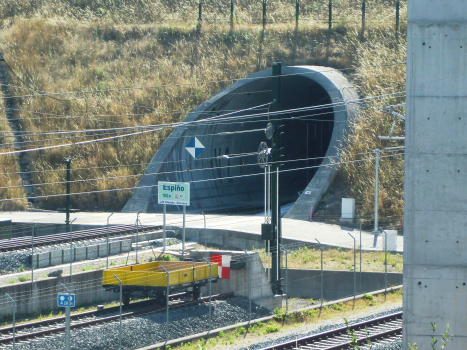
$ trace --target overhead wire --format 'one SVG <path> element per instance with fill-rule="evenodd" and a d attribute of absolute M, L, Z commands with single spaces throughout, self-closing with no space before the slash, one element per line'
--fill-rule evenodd
<path fill-rule="evenodd" d="M 97 129 L 67 132 L 65 133 L 81 133 L 94 132 L 104 130 L 118 130 L 141 129 L 146 129 L 158 127 L 158 129 L 149 130 L 110 137 L 97 139 L 57 145 L 10 151 L 6 152 L 1 152 L 0 155 L 15 154 L 25 152 L 30 152 L 54 148 L 69 147 L 75 145 L 87 144 L 106 140 L 110 140 L 153 132 L 159 131 L 164 128 L 183 127 L 202 124 L 208 124 L 213 122 L 226 123 L 236 119 L 248 119 L 262 117 L 266 116 L 269 117 L 276 114 L 293 113 L 318 109 L 328 107 L 333 107 L 346 105 L 350 103 L 360 103 L 363 101 L 371 100 L 388 96 L 401 95 L 403 92 L 372 97 L 322 105 L 291 109 L 274 112 L 257 113 L 252 115 L 248 115 L 232 117 L 227 117 L 225 116 L 239 112 L 235 112 L 222 115 L 199 120 L 165 124 L 142 126 L 123 128 Z M 265 104 L 242 110 L 242 111 L 246 111 L 258 108 L 268 104 Z M 223 120 L 218 121 L 219 117 Z M 63 133 L 55 133 L 59 135 Z"/>
<path fill-rule="evenodd" d="M 99 178 L 85 179 L 66 181 L 61 181 L 45 183 L 34 184 L 35 187 L 54 185 L 70 184 L 97 181 L 119 180 L 123 179 L 155 175 L 163 175 L 177 173 L 188 173 L 200 171 L 206 171 L 222 169 L 244 168 L 246 166 L 256 166 L 260 164 L 256 162 L 254 163 L 219 166 L 178 170 L 164 171 L 159 171 L 152 173 L 147 173 L 145 172 L 137 174 L 114 176 Z M 305 161 L 331 159 L 340 157 L 338 154 L 333 156 L 326 156 L 303 158 L 283 160 L 269 163 L 271 165 L 278 163 L 284 164 L 294 162 L 303 162 Z M 229 154 L 227 158 L 220 156 L 205 158 L 205 160 L 216 159 L 220 159 L 224 160 L 229 159 L 234 159 L 240 157 L 246 157 L 257 156 L 257 152 Z M 18 185 L 14 186 L 8 186 L 0 187 L 0 189 L 5 189 L 20 188 L 25 187 L 22 185 Z M 370 154 L 373 152 L 369 151 L 350 155 L 353 157 Z M 398 150 L 387 150 L 393 152 Z"/>
<path fill-rule="evenodd" d="M 79 95 L 92 94 L 99 93 L 129 91 L 149 89 L 157 89 L 171 87 L 175 87 L 195 85 L 226 83 L 242 80 L 254 80 L 269 79 L 273 77 L 271 74 L 270 76 L 258 77 L 246 77 L 242 78 L 228 79 L 191 83 L 166 84 L 141 87 L 131 87 L 111 89 L 93 90 L 74 91 L 58 93 L 41 93 L 38 95 L 26 95 L 4 96 L 3 99 L 20 98 L 28 98 L 41 97 L 56 96 Z M 356 67 L 352 67 L 350 68 L 346 68 L 338 69 L 332 68 L 322 70 L 318 72 L 312 71 L 297 73 L 282 74 L 281 77 L 320 74 L 327 71 L 345 71 L 358 69 Z M 407 62 L 398 62 L 389 64 L 364 66 L 368 68 L 374 67 L 376 68 L 386 66 L 404 65 Z"/>
<path fill-rule="evenodd" d="M 371 161 L 376 158 L 367 158 L 365 159 L 341 162 L 330 164 L 304 167 L 292 169 L 279 170 L 280 173 L 301 170 L 317 168 L 322 167 L 329 167 L 338 166 L 344 164 L 348 164 L 360 162 L 365 161 Z M 189 181 L 192 183 L 197 183 L 209 181 L 215 181 L 229 179 L 241 178 L 257 176 L 264 176 L 264 173 L 256 173 L 252 174 L 238 175 L 206 179 L 196 180 Z M 101 193 L 121 191 L 132 190 L 136 187 L 126 187 L 128 188 L 111 189 L 105 190 L 87 191 L 76 193 L 71 193 L 70 196 L 89 194 Z M 33 197 L 37 199 L 61 197 L 69 196 L 66 194 L 50 194 L 52 195 L 38 196 Z M 23 200 L 26 198 L 22 197 L 23 198 L 18 198 L 0 199 L 0 202 L 6 202 L 18 200 Z M 380 159 L 385 158 L 402 155 L 405 154 L 401 152 L 396 154 L 384 156 L 379 156 Z M 146 186 L 138 186 L 137 189 L 148 188 L 153 188 L 158 186 L 156 185 L 148 185 Z"/>

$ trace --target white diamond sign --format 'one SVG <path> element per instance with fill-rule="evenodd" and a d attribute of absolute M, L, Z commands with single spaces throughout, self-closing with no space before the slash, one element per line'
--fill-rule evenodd
<path fill-rule="evenodd" d="M 203 144 L 195 137 L 186 145 L 186 150 L 191 154 L 193 158 L 197 158 L 205 148 Z"/>

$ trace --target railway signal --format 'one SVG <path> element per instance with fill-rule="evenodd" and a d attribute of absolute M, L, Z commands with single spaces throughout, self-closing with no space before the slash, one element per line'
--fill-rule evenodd
<path fill-rule="evenodd" d="M 281 228 L 280 203 L 279 172 L 280 174 L 280 161 L 282 156 L 281 143 L 281 124 L 280 120 L 281 116 L 277 113 L 273 113 L 271 120 L 272 126 L 268 126 L 267 131 L 267 136 L 272 133 L 272 149 L 270 153 L 271 163 L 271 224 L 270 228 L 272 235 L 270 242 L 270 251 L 272 255 L 271 268 L 271 278 L 270 283 L 274 294 L 283 294 L 282 287 L 282 283 L 280 266 L 281 256 L 281 251 L 280 247 L 282 235 Z M 280 85 L 281 63 L 273 63 L 272 72 L 273 77 L 272 88 L 272 95 L 273 101 L 270 108 L 272 112 L 276 112 L 280 110 Z"/>

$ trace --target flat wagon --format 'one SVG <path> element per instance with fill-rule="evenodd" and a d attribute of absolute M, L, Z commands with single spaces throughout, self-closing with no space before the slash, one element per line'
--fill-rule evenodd
<path fill-rule="evenodd" d="M 167 289 L 167 274 L 163 268 L 167 269 L 169 276 L 169 294 L 175 292 L 187 292 L 192 294 L 194 301 L 200 297 L 200 288 L 208 284 L 210 276 L 210 270 L 209 265 L 205 262 L 181 262 L 157 261 L 154 262 L 107 269 L 103 271 L 103 280 L 102 284 L 105 289 L 120 293 L 120 284 L 114 276 L 116 276 L 122 281 L 123 303 L 128 306 L 132 297 L 138 296 L 155 298 L 158 303 L 165 305 Z M 218 263 L 211 263 L 211 282 L 217 282 L 218 278 Z"/>

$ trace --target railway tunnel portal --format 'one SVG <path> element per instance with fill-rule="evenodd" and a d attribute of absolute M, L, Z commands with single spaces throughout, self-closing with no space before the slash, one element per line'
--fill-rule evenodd
<path fill-rule="evenodd" d="M 191 182 L 191 205 L 186 209 L 188 213 L 209 212 L 237 212 L 260 209 L 264 206 L 264 170 L 258 166 L 258 145 L 265 141 L 271 148 L 271 143 L 265 132 L 270 115 L 269 106 L 272 100 L 272 71 L 268 69 L 251 75 L 218 92 L 191 112 L 174 130 L 155 154 L 122 212 L 162 212 L 162 205 L 158 204 L 157 181 L 182 182 Z M 333 68 L 313 66 L 282 67 L 280 95 L 280 106 L 282 126 L 283 164 L 280 177 L 281 205 L 294 203 L 285 217 L 308 220 L 311 207 L 316 206 L 322 195 L 328 188 L 335 174 L 331 159 L 342 145 L 349 124 L 356 114 L 356 103 L 350 103 L 357 98 L 356 92 L 343 74 Z M 181 206 L 168 206 L 166 211 L 173 212 L 183 211 Z"/>

